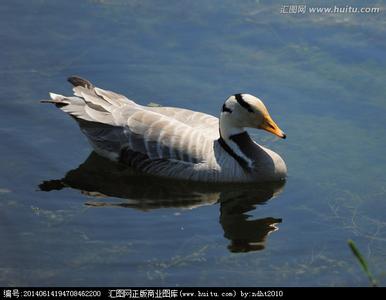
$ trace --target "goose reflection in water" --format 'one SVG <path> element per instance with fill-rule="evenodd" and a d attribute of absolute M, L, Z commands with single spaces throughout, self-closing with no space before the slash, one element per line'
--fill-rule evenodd
<path fill-rule="evenodd" d="M 112 162 L 92 152 L 83 164 L 77 168 L 68 172 L 63 179 L 44 181 L 39 186 L 41 191 L 59 190 L 68 187 L 80 190 L 84 194 L 91 196 L 96 200 L 85 202 L 87 206 L 99 207 L 110 206 L 139 209 L 145 211 L 160 208 L 178 208 L 191 209 L 205 205 L 220 204 L 220 216 L 219 221 L 224 231 L 224 237 L 230 240 L 228 248 L 231 252 L 244 252 L 262 250 L 265 246 L 267 236 L 278 229 L 277 225 L 283 221 L 279 218 L 268 217 L 252 220 L 247 213 L 256 209 L 256 205 L 263 204 L 281 192 L 284 186 L 284 182 L 258 184 L 212 184 L 196 183 L 159 178 L 140 173 L 127 166 Z M 115 197 L 123 200 L 105 199 L 108 197 Z"/>

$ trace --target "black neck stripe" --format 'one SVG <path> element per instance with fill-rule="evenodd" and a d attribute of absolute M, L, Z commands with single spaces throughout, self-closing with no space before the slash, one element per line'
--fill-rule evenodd
<path fill-rule="evenodd" d="M 250 105 L 243 99 L 242 94 L 236 94 L 234 95 L 238 103 L 243 107 L 250 112 L 254 112 L 253 111 Z"/>
<path fill-rule="evenodd" d="M 243 158 L 235 153 L 228 145 L 222 137 L 220 131 L 220 138 L 218 139 L 219 143 L 226 152 L 235 159 L 246 173 L 248 173 L 250 172 L 250 168 L 248 162 Z"/>

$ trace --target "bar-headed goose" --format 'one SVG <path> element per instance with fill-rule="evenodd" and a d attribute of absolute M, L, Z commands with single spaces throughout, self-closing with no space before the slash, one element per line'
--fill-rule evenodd
<path fill-rule="evenodd" d="M 254 142 L 244 128 L 256 128 L 265 130 L 283 138 L 287 137 L 271 118 L 263 102 L 254 96 L 247 94 L 237 94 L 229 97 L 223 105 L 219 119 L 210 115 L 185 109 L 169 107 L 151 107 L 139 105 L 122 95 L 95 87 L 87 80 L 75 76 L 68 79 L 74 86 L 74 96 L 68 97 L 51 93 L 51 100 L 43 101 L 56 104 L 63 111 L 74 117 L 96 152 L 112 160 L 122 162 L 146 173 L 161 176 L 195 181 L 214 182 L 232 182 L 275 181 L 284 179 L 287 171 L 283 159 L 276 153 Z"/>

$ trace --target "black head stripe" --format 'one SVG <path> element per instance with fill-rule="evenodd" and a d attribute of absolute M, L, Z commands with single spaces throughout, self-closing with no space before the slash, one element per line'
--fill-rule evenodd
<path fill-rule="evenodd" d="M 243 99 L 242 94 L 236 94 L 234 95 L 238 103 L 243 107 L 250 112 L 254 112 L 249 104 Z"/>
<path fill-rule="evenodd" d="M 232 110 L 225 105 L 225 102 L 222 107 L 222 112 L 225 112 L 232 113 Z"/>

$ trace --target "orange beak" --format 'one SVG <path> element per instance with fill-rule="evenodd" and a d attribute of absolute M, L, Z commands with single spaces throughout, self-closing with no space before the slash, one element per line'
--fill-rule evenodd
<path fill-rule="evenodd" d="M 278 126 L 272 119 L 269 115 L 265 115 L 262 123 L 258 128 L 269 132 L 281 138 L 285 139 L 286 137 L 286 135 Z"/>

